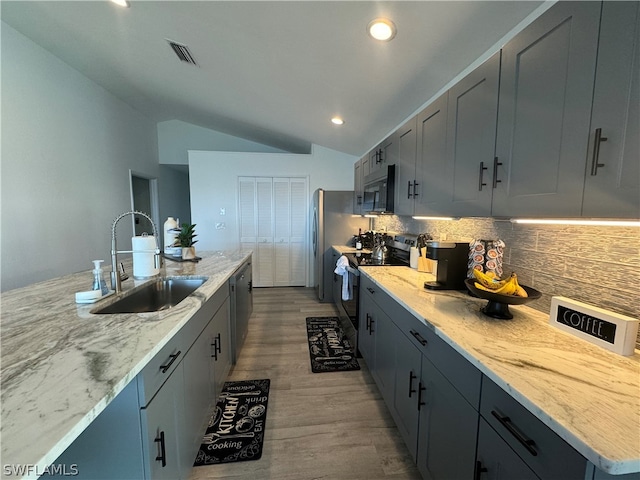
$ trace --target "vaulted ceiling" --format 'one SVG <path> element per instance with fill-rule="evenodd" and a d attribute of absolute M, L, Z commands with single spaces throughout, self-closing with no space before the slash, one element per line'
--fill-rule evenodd
<path fill-rule="evenodd" d="M 131 1 L 130 8 L 121 8 L 107 1 L 0 1 L 2 20 L 156 122 L 176 119 L 294 152 L 305 152 L 312 143 L 354 155 L 364 154 L 544 2 L 540 1 L 280 1 Z M 370 20 L 382 16 L 393 20 L 399 31 L 393 40 L 384 44 L 370 39 L 365 30 Z M 187 46 L 198 66 L 181 62 L 169 45 L 167 39 Z M 338 128 L 329 121 L 334 114 L 342 116 L 346 123 Z"/>

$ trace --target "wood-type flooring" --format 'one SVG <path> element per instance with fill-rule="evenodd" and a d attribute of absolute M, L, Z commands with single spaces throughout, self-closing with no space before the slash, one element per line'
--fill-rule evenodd
<path fill-rule="evenodd" d="M 364 362 L 360 359 L 361 371 L 312 373 L 308 349 L 305 318 L 311 316 L 333 316 L 337 313 L 333 304 L 318 303 L 314 288 L 254 288 L 254 308 L 245 342 L 238 361 L 230 373 L 229 380 L 239 380 L 269 378 L 271 382 L 263 454 L 259 460 L 192 468 L 189 480 L 221 479 L 335 480 L 380 479 L 417 479 L 421 478 Z"/>

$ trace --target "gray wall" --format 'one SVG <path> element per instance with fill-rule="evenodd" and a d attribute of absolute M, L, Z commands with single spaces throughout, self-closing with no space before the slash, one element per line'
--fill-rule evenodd
<path fill-rule="evenodd" d="M 1 206 L 1 290 L 6 290 L 77 271 L 90 270 L 93 259 L 104 259 L 108 265 L 110 251 L 110 226 L 117 215 L 131 209 L 130 169 L 150 177 L 158 176 L 157 135 L 154 123 L 3 22 L 1 26 L 2 121 Z M 132 237 L 131 223 L 123 221 L 118 226 L 119 238 Z M 88 275 L 87 288 L 92 279 Z"/>

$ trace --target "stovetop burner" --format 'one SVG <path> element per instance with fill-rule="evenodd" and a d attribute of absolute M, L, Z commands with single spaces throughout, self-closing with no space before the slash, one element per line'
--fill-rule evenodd
<path fill-rule="evenodd" d="M 351 266 L 355 268 L 359 266 L 405 266 L 409 263 L 389 254 L 382 263 L 373 257 L 372 253 L 361 253 L 357 252 L 355 253 L 349 253 L 345 254 Z"/>

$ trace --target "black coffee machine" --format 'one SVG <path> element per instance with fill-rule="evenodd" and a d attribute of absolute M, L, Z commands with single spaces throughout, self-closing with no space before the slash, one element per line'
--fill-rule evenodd
<path fill-rule="evenodd" d="M 428 289 L 439 290 L 467 290 L 464 281 L 467 274 L 467 267 L 469 256 L 469 244 L 465 242 L 445 242 L 431 241 L 427 243 L 427 258 L 437 261 L 436 281 L 425 282 L 424 287 Z"/>

